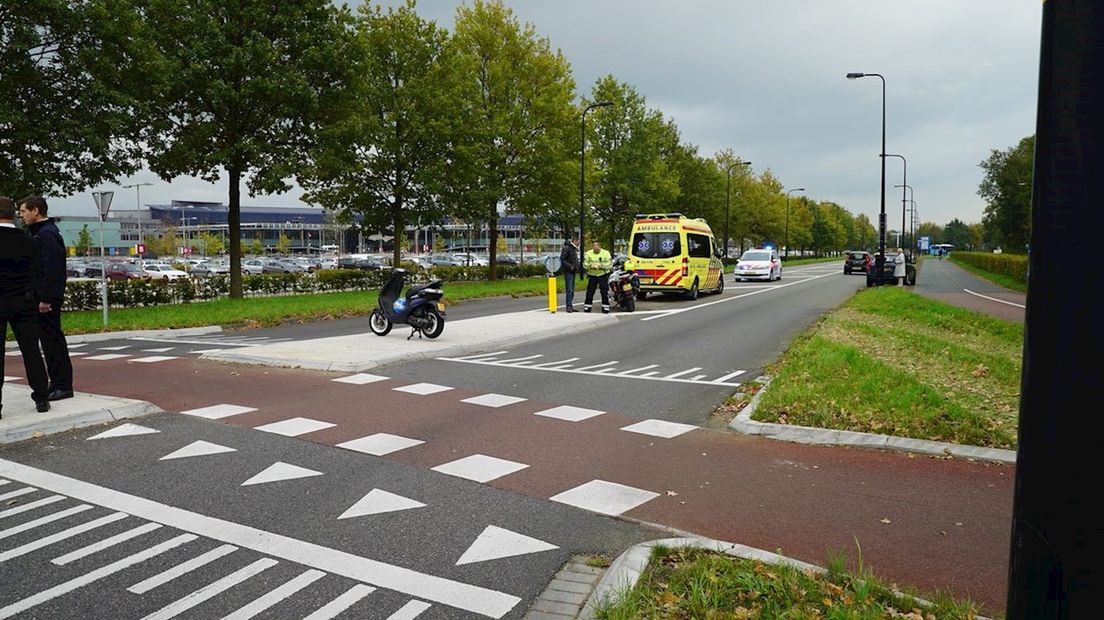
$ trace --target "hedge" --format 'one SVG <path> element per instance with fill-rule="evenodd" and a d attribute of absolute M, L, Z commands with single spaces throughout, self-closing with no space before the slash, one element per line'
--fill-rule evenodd
<path fill-rule="evenodd" d="M 1026 285 L 1027 279 L 1028 256 L 1019 254 L 998 254 L 982 252 L 971 252 L 955 251 L 953 255 L 955 259 L 992 273 L 1004 275 Z"/>

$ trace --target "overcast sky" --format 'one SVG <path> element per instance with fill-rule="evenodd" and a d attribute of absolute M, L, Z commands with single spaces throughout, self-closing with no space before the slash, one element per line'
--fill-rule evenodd
<path fill-rule="evenodd" d="M 683 142 L 696 145 L 701 156 L 711 156 L 726 146 L 751 163 L 755 174 L 768 169 L 788 188 L 804 187 L 811 199 L 836 201 L 855 214 L 866 214 L 876 226 L 879 207 L 882 81 L 876 77 L 846 80 L 846 72 L 880 73 L 886 80 L 886 151 L 906 157 L 908 178 L 921 220 L 944 225 L 955 217 L 967 223 L 981 222 L 985 202 L 976 194 L 982 171 L 978 165 L 994 149 L 1004 150 L 1035 131 L 1042 5 L 1034 0 L 506 0 L 521 23 L 531 23 L 570 62 L 578 93 L 588 95 L 596 80 L 608 74 L 636 89 L 650 106 L 676 122 Z M 178 178 L 169 183 L 145 172 L 98 189 L 117 191 L 111 210 L 136 208 L 136 190 L 119 186 L 137 182 L 153 182 L 141 189 L 142 204 L 187 200 L 228 201 L 226 182 L 213 185 L 195 179 Z M 901 217 L 902 159 L 888 158 L 886 170 L 888 229 L 898 228 Z M 458 0 L 421 0 L 416 7 L 421 15 L 451 30 Z M 50 201 L 53 213 L 95 215 L 91 192 Z M 276 196 L 246 197 L 243 185 L 243 205 L 300 206 L 298 190 Z"/>

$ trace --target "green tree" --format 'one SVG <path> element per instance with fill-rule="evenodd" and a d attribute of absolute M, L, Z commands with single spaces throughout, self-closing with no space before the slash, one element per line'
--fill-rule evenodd
<path fill-rule="evenodd" d="M 983 216 L 983 221 L 990 241 L 1009 252 L 1025 253 L 1030 236 L 1031 185 L 1033 171 L 1034 135 L 1023 138 L 1016 146 L 1003 151 L 992 150 L 989 158 L 979 164 L 985 174 L 977 192 L 987 203 Z"/>
<path fill-rule="evenodd" d="M 84 224 L 78 234 L 77 244 L 75 248 L 78 256 L 86 256 L 90 255 L 93 244 L 92 236 L 87 224 Z"/>
<path fill-rule="evenodd" d="M 290 240 L 282 230 L 280 233 L 275 247 L 277 252 L 280 254 L 285 255 L 289 252 L 290 246 Z"/>
<path fill-rule="evenodd" d="M 455 104 L 461 115 L 462 134 L 453 135 L 455 148 L 450 158 L 447 200 L 455 214 L 466 219 L 487 222 L 490 253 L 489 279 L 497 279 L 496 253 L 500 209 L 533 217 L 546 217 L 555 213 L 563 214 L 572 202 L 571 180 L 578 172 L 571 147 L 577 112 L 572 104 L 574 85 L 567 60 L 529 25 L 522 27 L 512 12 L 499 1 L 475 0 L 471 6 L 463 5 L 457 9 L 454 34 L 449 44 L 455 47 L 462 82 Z"/>
<path fill-rule="evenodd" d="M 389 230 L 396 239 L 404 239 L 406 225 L 438 219 L 436 196 L 456 118 L 452 101 L 457 73 L 447 57 L 447 32 L 417 16 L 413 0 L 397 8 L 362 6 L 357 21 L 356 76 L 349 118 L 323 132 L 318 155 L 303 182 L 309 198 L 350 222 L 357 213 L 367 222 Z M 402 243 L 393 244 L 393 263 L 400 261 Z"/>
<path fill-rule="evenodd" d="M 30 193 L 66 195 L 131 172 L 138 167 L 139 148 L 135 139 L 141 102 L 129 93 L 141 92 L 145 65 L 139 18 L 128 0 L 21 0 L 0 2 L 0 154 L 0 187 L 17 198 Z"/>
<path fill-rule="evenodd" d="M 164 179 L 191 174 L 213 183 L 225 172 L 229 188 L 230 297 L 242 298 L 241 259 L 241 185 L 245 180 L 250 195 L 288 191 L 290 178 L 300 171 L 315 142 L 318 127 L 335 121 L 346 109 L 344 102 L 351 80 L 351 17 L 347 9 L 339 9 L 327 0 L 287 0 L 277 3 L 260 0 L 147 0 L 146 15 L 156 49 L 159 70 L 165 78 L 154 92 L 154 115 L 144 135 L 150 150 L 149 167 Z"/>
<path fill-rule="evenodd" d="M 966 249 L 972 246 L 972 235 L 969 227 L 963 222 L 956 218 L 949 222 L 943 230 L 942 243 L 949 243 L 958 249 Z"/>

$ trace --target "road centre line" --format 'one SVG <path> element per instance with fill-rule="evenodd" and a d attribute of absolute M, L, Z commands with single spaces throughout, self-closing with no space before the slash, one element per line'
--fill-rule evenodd
<path fill-rule="evenodd" d="M 749 296 L 777 290 L 821 278 L 837 275 L 835 271 L 831 273 L 827 273 L 820 275 L 813 276 L 783 284 L 771 286 L 741 294 L 683 308 L 671 310 L 664 313 L 642 319 L 641 321 L 649 321 L 670 316 L 701 309 L 717 304 L 724 303 L 743 298 Z"/>
<path fill-rule="evenodd" d="M 737 387 L 742 384 L 738 382 L 704 381 L 691 379 L 674 379 L 666 377 L 659 377 L 640 375 L 606 374 L 617 369 L 613 368 L 602 368 L 593 372 L 588 372 L 581 369 L 553 368 L 540 368 L 524 365 L 504 364 L 500 362 L 486 362 L 478 360 L 468 360 L 460 358 L 450 358 L 442 357 L 435 360 L 482 365 L 486 365 L 528 370 L 535 370 L 545 372 L 557 372 L 573 374 L 581 374 L 589 376 L 602 376 L 620 379 L 631 379 L 692 384 L 697 385 L 711 385 Z M 592 366 L 586 368 L 595 368 L 618 362 L 606 362 L 608 363 Z M 683 374 L 697 370 L 696 368 L 677 374 Z M 707 375 L 698 375 L 699 378 L 703 378 Z"/>
<path fill-rule="evenodd" d="M 498 619 L 508 613 L 521 601 L 519 597 L 482 587 L 459 582 L 366 558 L 338 550 L 163 504 L 0 458 L 0 476 L 65 495 L 198 535 L 374 585 L 401 593 Z M 87 503 L 71 510 L 92 508 Z"/>
<path fill-rule="evenodd" d="M 963 291 L 969 294 L 988 300 L 1013 306 L 1019 308 L 1026 308 L 1025 305 L 996 298 L 978 293 L 964 288 Z"/>

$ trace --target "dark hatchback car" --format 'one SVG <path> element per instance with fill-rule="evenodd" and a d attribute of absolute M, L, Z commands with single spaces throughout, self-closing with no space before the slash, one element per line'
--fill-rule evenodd
<path fill-rule="evenodd" d="M 868 251 L 847 251 L 845 255 L 844 274 L 848 275 L 855 272 L 867 273 L 870 267 L 873 263 L 873 257 Z"/>

